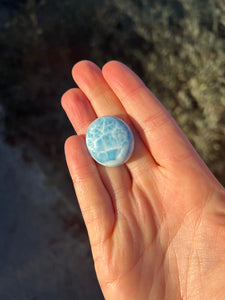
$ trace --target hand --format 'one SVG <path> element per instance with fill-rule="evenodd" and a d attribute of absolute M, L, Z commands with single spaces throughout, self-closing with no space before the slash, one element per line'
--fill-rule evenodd
<path fill-rule="evenodd" d="M 135 74 L 122 63 L 111 61 L 104 66 L 102 71 L 94 64 L 88 61 L 81 61 L 73 67 L 73 77 L 80 89 L 75 88 L 68 91 L 62 96 L 62 105 L 78 135 L 68 138 L 65 145 L 66 159 L 89 235 L 97 276 L 106 300 L 189 299 L 225 299 L 225 191 L 200 158 L 168 112 Z M 95 118 L 105 115 L 118 116 L 130 126 L 134 134 L 135 148 L 131 158 L 124 166 L 109 168 L 96 164 L 90 156 L 85 145 L 84 136 L 89 125 Z"/>

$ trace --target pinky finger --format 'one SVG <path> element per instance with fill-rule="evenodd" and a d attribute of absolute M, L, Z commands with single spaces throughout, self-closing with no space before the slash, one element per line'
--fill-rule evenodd
<path fill-rule="evenodd" d="M 65 146 L 66 160 L 75 189 L 81 210 L 88 232 L 91 245 L 93 251 L 93 247 L 102 243 L 110 236 L 113 230 L 115 218 L 114 210 L 111 199 L 102 181 L 95 163 L 90 156 L 86 147 L 83 136 L 72 136 L 67 139 Z"/>

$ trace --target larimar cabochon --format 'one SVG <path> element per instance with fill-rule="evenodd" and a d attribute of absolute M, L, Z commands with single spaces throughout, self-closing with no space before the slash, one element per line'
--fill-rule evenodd
<path fill-rule="evenodd" d="M 89 126 L 86 135 L 86 142 L 88 150 L 92 157 L 99 163 L 105 166 L 112 167 L 120 166 L 126 162 L 130 157 L 133 151 L 134 147 L 134 138 L 131 130 L 125 122 L 120 119 L 116 117 L 108 116 L 105 116 L 95 119 Z"/>

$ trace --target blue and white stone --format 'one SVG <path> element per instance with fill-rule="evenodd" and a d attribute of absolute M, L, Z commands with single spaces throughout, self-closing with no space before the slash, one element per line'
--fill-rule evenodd
<path fill-rule="evenodd" d="M 104 116 L 99 118 L 98 118 L 89 125 L 86 135 L 86 142 L 89 152 L 94 159 L 99 163 L 105 166 L 112 167 L 120 166 L 126 162 L 130 157 L 133 151 L 134 145 L 134 138 L 131 130 L 125 122 L 120 119 L 116 117 L 108 116 Z"/>

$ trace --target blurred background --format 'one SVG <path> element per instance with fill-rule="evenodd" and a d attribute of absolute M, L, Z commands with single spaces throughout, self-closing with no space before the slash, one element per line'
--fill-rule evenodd
<path fill-rule="evenodd" d="M 0 173 L 0 299 L 8 300 L 40 300 L 103 299 L 95 274 L 87 235 L 66 166 L 64 155 L 64 140 L 74 132 L 60 105 L 61 95 L 68 89 L 75 86 L 71 74 L 72 66 L 81 59 L 91 59 L 101 67 L 109 60 L 114 59 L 122 61 L 134 70 L 144 81 L 171 113 L 205 162 L 221 183 L 225 184 L 225 0 L 42 0 L 0 0 L 0 160 L 1 164 Z"/>

